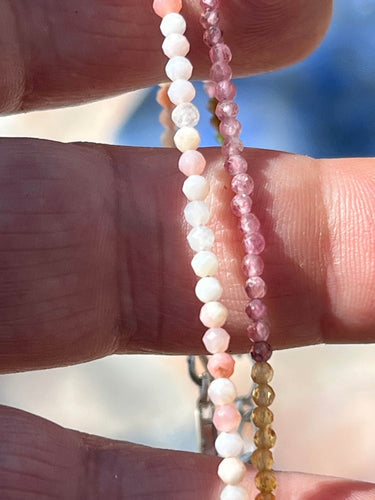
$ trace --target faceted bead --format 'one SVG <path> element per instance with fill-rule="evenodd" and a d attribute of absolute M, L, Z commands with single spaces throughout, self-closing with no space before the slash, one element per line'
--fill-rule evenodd
<path fill-rule="evenodd" d="M 255 362 L 265 362 L 269 360 L 272 354 L 272 348 L 270 344 L 264 341 L 255 341 L 250 350 L 250 353 Z"/>
<path fill-rule="evenodd" d="M 258 255 L 262 253 L 264 251 L 265 247 L 265 241 L 263 235 L 257 232 L 255 232 L 248 235 L 246 235 L 243 241 L 243 246 L 246 252 Z"/>
<path fill-rule="evenodd" d="M 252 455 L 251 460 L 253 466 L 260 471 L 266 470 L 270 470 L 272 467 L 274 462 L 273 458 L 272 453 L 269 449 L 258 449 L 254 451 Z"/>
<path fill-rule="evenodd" d="M 264 263 L 261 257 L 257 255 L 250 254 L 246 254 L 244 258 L 242 263 L 242 267 L 244 274 L 248 277 L 252 277 L 261 275 L 264 269 Z"/>
<path fill-rule="evenodd" d="M 218 270 L 218 261 L 217 257 L 213 252 L 207 251 L 199 251 L 193 258 L 191 262 L 192 267 L 196 275 L 200 277 L 211 276 L 216 274 Z"/>
<path fill-rule="evenodd" d="M 193 150 L 187 150 L 180 156 L 178 165 L 181 172 L 188 176 L 194 175 L 198 175 L 202 174 L 204 170 L 206 165 L 206 161 L 203 155 L 199 151 Z"/>
<path fill-rule="evenodd" d="M 270 406 L 274 400 L 275 396 L 275 394 L 272 388 L 272 387 L 267 384 L 259 384 L 253 391 L 252 397 L 257 406 Z"/>
<path fill-rule="evenodd" d="M 272 424 L 273 420 L 273 415 L 272 411 L 268 408 L 264 406 L 259 406 L 261 407 L 257 407 L 253 410 L 252 419 L 255 426 L 262 429 Z"/>
<path fill-rule="evenodd" d="M 160 25 L 160 29 L 163 35 L 166 37 L 169 35 L 174 33 L 183 35 L 186 30 L 186 22 L 184 18 L 181 14 L 175 12 L 171 12 L 163 17 Z"/>
<path fill-rule="evenodd" d="M 241 486 L 237 485 L 227 485 L 222 491 L 220 496 L 220 500 L 250 500 L 250 498 L 249 494 L 245 488 Z"/>
<path fill-rule="evenodd" d="M 222 327 L 225 323 L 228 316 L 228 311 L 226 307 L 221 303 L 216 301 L 212 301 L 204 304 L 201 309 L 200 314 L 200 319 L 204 326 L 209 327 L 207 328 Z"/>
<path fill-rule="evenodd" d="M 199 200 L 204 200 L 207 196 L 209 192 L 210 187 L 209 183 L 205 177 L 197 175 L 191 175 L 185 179 L 183 185 L 182 190 L 188 200 L 192 201 Z"/>
<path fill-rule="evenodd" d="M 185 206 L 184 212 L 185 220 L 193 227 L 201 225 L 205 225 L 208 221 L 210 216 L 210 211 L 208 206 L 205 202 L 201 201 L 192 201 Z"/>
<path fill-rule="evenodd" d="M 216 9 L 207 9 L 201 14 L 200 21 L 204 29 L 208 29 L 211 25 L 212 26 L 218 25 L 220 17 L 219 15 L 219 11 Z"/>
<path fill-rule="evenodd" d="M 250 213 L 251 214 L 246 214 L 240 218 L 239 224 L 240 228 L 245 234 L 250 233 L 256 232 L 258 231 L 260 227 L 260 223 L 258 219 L 254 214 Z"/>
<path fill-rule="evenodd" d="M 183 103 L 176 106 L 172 112 L 171 116 L 173 121 L 176 126 L 180 128 L 185 127 L 193 127 L 197 125 L 199 121 L 200 115 L 198 110 L 196 106 L 191 103 Z"/>
<path fill-rule="evenodd" d="M 223 101 L 218 103 L 216 107 L 215 112 L 216 116 L 221 120 L 225 119 L 226 118 L 234 118 L 238 115 L 239 109 L 238 104 L 233 101 L 229 100 L 230 101 Z M 212 47 L 212 51 L 213 49 L 218 46 Z"/>
<path fill-rule="evenodd" d="M 202 340 L 208 352 L 213 354 L 225 352 L 227 350 L 229 345 L 230 337 L 226 330 L 222 328 L 209 328 L 205 333 Z"/>
<path fill-rule="evenodd" d="M 216 428 L 219 432 L 232 432 L 237 430 L 241 422 L 241 415 L 237 409 L 234 405 L 224 405 L 216 408 L 213 416 L 213 423 Z"/>
<path fill-rule="evenodd" d="M 225 378 L 219 378 L 212 381 L 208 389 L 208 395 L 213 404 L 217 406 L 224 405 L 232 404 L 236 397 L 236 392 L 234 384 L 229 379 Z"/>
<path fill-rule="evenodd" d="M 178 14 L 182 8 L 182 0 L 154 0 L 153 3 L 153 9 L 156 14 L 161 17 L 163 17 L 172 12 L 177 12 Z"/>
<path fill-rule="evenodd" d="M 175 144 L 178 150 L 182 152 L 189 150 L 194 150 L 198 148 L 200 143 L 200 136 L 198 132 L 195 128 L 185 126 L 179 129 L 176 133 L 174 137 Z"/>
<path fill-rule="evenodd" d="M 235 97 L 237 92 L 236 85 L 230 80 L 224 80 L 219 82 L 218 82 L 215 88 L 215 97 L 216 97 L 218 101 L 233 100 Z"/>
<path fill-rule="evenodd" d="M 170 84 L 168 91 L 168 95 L 170 100 L 173 104 L 178 105 L 183 103 L 187 103 L 193 100 L 196 93 L 194 85 L 190 81 L 183 79 L 177 79 Z"/>
<path fill-rule="evenodd" d="M 188 242 L 193 251 L 199 252 L 203 250 L 210 250 L 214 243 L 214 234 L 211 229 L 205 226 L 197 226 L 192 229 L 189 233 L 187 237 Z"/>
<path fill-rule="evenodd" d="M 203 36 L 203 40 L 206 45 L 210 47 L 222 41 L 222 33 L 219 27 L 217 26 L 211 26 L 204 32 Z"/>
<path fill-rule="evenodd" d="M 258 276 L 256 276 L 249 278 L 246 282 L 245 286 L 245 290 L 248 296 L 253 299 L 260 298 L 258 299 L 265 297 L 267 290 L 266 284 L 262 278 Z"/>
<path fill-rule="evenodd" d="M 225 458 L 239 456 L 243 450 L 244 443 L 242 438 L 238 432 L 233 432 L 229 433 L 225 432 L 221 432 L 216 439 L 215 443 L 215 447 L 218 455 Z"/>
<path fill-rule="evenodd" d="M 209 359 L 207 366 L 209 373 L 215 378 L 228 378 L 232 376 L 234 371 L 235 362 L 233 358 L 230 354 L 226 353 L 217 353 Z"/>
<path fill-rule="evenodd" d="M 252 206 L 252 201 L 250 197 L 244 194 L 238 194 L 233 197 L 233 198 L 231 202 L 231 207 L 233 214 L 237 216 L 238 217 L 247 213 L 250 213 Z"/>
<path fill-rule="evenodd" d="M 170 80 L 174 81 L 178 79 L 189 80 L 191 77 L 193 69 L 191 62 L 185 57 L 181 56 L 177 56 L 170 59 L 166 65 L 165 70 L 167 76 Z"/>
<path fill-rule="evenodd" d="M 168 58 L 172 58 L 178 56 L 186 56 L 190 49 L 190 45 L 189 42 L 185 36 L 177 33 L 171 33 L 165 38 L 162 44 L 162 48 L 163 52 Z"/>
<path fill-rule="evenodd" d="M 225 168 L 229 174 L 234 176 L 239 174 L 246 173 L 248 168 L 248 166 L 247 162 L 242 156 L 238 155 L 232 155 L 227 159 L 224 165 Z"/>
<path fill-rule="evenodd" d="M 266 317 L 267 313 L 267 309 L 264 303 L 259 299 L 253 299 L 247 306 L 245 310 L 247 315 L 252 319 L 255 320 L 263 319 Z"/>
<path fill-rule="evenodd" d="M 238 194 L 244 194 L 249 195 L 253 192 L 254 186 L 254 182 L 252 178 L 247 174 L 246 173 L 242 173 L 234 176 L 231 182 L 231 186 L 233 191 Z"/>
<path fill-rule="evenodd" d="M 259 493 L 255 498 L 255 500 L 276 500 L 276 496 L 271 493 L 267 493 L 263 494 L 264 493 Z"/>
<path fill-rule="evenodd" d="M 244 147 L 243 143 L 239 138 L 235 137 L 227 137 L 224 141 L 222 147 L 222 148 L 224 152 L 227 156 L 238 155 L 243 151 Z"/>
<path fill-rule="evenodd" d="M 232 76 L 232 70 L 231 68 L 227 63 L 223 62 L 217 62 L 212 65 L 210 71 L 210 79 L 215 82 L 220 82 L 224 80 L 230 80 Z"/>
<path fill-rule="evenodd" d="M 255 480 L 256 486 L 261 492 L 262 493 L 272 493 L 272 491 L 276 489 L 277 485 L 277 480 L 275 475 L 273 471 L 265 470 L 266 471 L 261 471 L 256 475 Z"/>
<path fill-rule="evenodd" d="M 201 7 L 205 8 L 214 9 L 218 9 L 220 6 L 220 0 L 202 0 L 200 1 Z"/>
<path fill-rule="evenodd" d="M 270 327 L 268 321 L 260 319 L 262 320 L 254 321 L 248 326 L 247 331 L 249 339 L 256 343 L 267 341 L 270 335 Z"/>
<path fill-rule="evenodd" d="M 265 362 L 261 362 L 259 363 L 254 363 L 251 374 L 253 380 L 258 384 L 267 384 L 272 380 L 273 376 L 273 369 L 269 363 Z"/>
<path fill-rule="evenodd" d="M 223 289 L 220 283 L 216 278 L 212 277 L 203 277 L 198 281 L 196 285 L 195 290 L 196 295 L 199 300 L 205 303 L 212 301 L 218 301 L 222 297 Z"/>
<path fill-rule="evenodd" d="M 222 136 L 225 137 L 236 137 L 240 135 L 242 127 L 240 122 L 235 118 L 224 118 L 220 123 L 219 130 Z"/>
<path fill-rule="evenodd" d="M 232 54 L 230 49 L 227 44 L 221 43 L 219 43 L 214 45 L 214 46 L 210 48 L 209 55 L 212 63 L 222 62 L 226 63 L 230 62 L 232 58 Z"/>
<path fill-rule="evenodd" d="M 267 426 L 257 430 L 254 437 L 254 442 L 258 448 L 263 448 L 268 449 L 274 447 L 276 442 L 276 434 L 274 430 L 269 426 Z"/>
<path fill-rule="evenodd" d="M 221 461 L 218 468 L 218 475 L 223 482 L 227 484 L 234 485 L 240 483 L 244 479 L 246 472 L 246 468 L 243 462 L 239 458 L 233 457 L 228 457 Z"/>

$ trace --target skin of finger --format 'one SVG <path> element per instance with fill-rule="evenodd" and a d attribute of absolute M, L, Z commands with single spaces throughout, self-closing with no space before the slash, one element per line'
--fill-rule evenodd
<path fill-rule="evenodd" d="M 54 498 L 72 500 L 99 500 L 109 498 L 115 500 L 143 498 L 153 500 L 191 500 L 201 498 L 216 500 L 223 486 L 216 474 L 219 459 L 198 454 L 158 449 L 112 440 L 65 429 L 41 418 L 18 410 L 2 406 L 0 410 L 0 488 L 2 500 Z M 277 499 L 282 500 L 310 500 L 333 499 L 371 500 L 375 493 L 375 484 L 303 474 L 287 473 L 278 473 Z M 255 495 L 254 473 L 250 466 L 244 484 L 253 499 Z"/>
<path fill-rule="evenodd" d="M 65 365 L 97 358 L 116 352 L 167 353 L 176 354 L 205 352 L 200 339 L 204 330 L 198 319 L 200 304 L 194 293 L 196 278 L 189 264 L 193 255 L 186 242 L 187 227 L 182 214 L 186 201 L 180 190 L 184 178 L 176 167 L 178 155 L 174 150 L 129 148 L 82 144 L 66 144 L 26 139 L 2 139 L 0 143 L 0 365 L 3 372 Z M 272 322 L 272 343 L 279 348 L 306 345 L 321 342 L 364 342 L 374 340 L 375 306 L 374 160 L 320 160 L 272 151 L 247 150 L 245 154 L 256 186 L 253 211 L 259 216 L 267 243 L 264 278 L 268 284 L 267 304 Z M 241 239 L 236 220 L 228 208 L 231 198 L 230 179 L 223 169 L 218 148 L 205 150 L 208 161 L 207 175 L 212 182 L 209 203 L 213 207 L 210 224 L 216 235 L 215 251 L 221 263 L 219 277 L 225 290 L 223 300 L 229 310 L 228 329 L 232 335 L 231 352 L 246 352 L 249 344 L 245 331 L 247 320 L 244 310 L 248 300 L 243 288 Z"/>
<path fill-rule="evenodd" d="M 10 0 L 0 2 L 0 44 L 2 48 L 0 62 L 0 109 L 4 114 L 24 110 L 48 108 L 83 102 L 151 85 L 166 79 L 163 69 L 167 61 L 161 50 L 162 35 L 159 29 L 160 20 L 152 10 L 152 0 L 66 0 L 59 2 L 52 0 Z M 328 27 L 332 9 L 332 0 L 226 0 L 222 6 L 222 25 L 226 39 L 233 51 L 233 68 L 237 76 L 270 70 L 291 64 L 307 56 L 319 43 Z M 202 29 L 199 23 L 199 0 L 184 1 L 183 14 L 187 17 L 189 28 L 187 33 L 191 44 L 190 56 L 195 66 L 194 77 L 198 79 L 208 78 L 208 49 L 202 43 Z"/>

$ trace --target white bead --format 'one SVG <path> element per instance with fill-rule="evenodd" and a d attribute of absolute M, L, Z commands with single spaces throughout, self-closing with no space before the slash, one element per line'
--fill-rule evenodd
<path fill-rule="evenodd" d="M 191 127 L 181 127 L 176 133 L 174 137 L 175 145 L 179 151 L 184 152 L 188 150 L 195 150 L 199 147 L 200 141 L 200 137 L 199 132 L 195 129 Z"/>
<path fill-rule="evenodd" d="M 196 295 L 199 300 L 205 303 L 212 301 L 217 301 L 222 297 L 223 289 L 220 283 L 216 278 L 212 277 L 204 277 L 199 280 L 196 285 L 195 290 Z"/>
<path fill-rule="evenodd" d="M 216 255 L 212 252 L 208 251 L 200 251 L 192 258 L 191 265 L 196 275 L 200 277 L 210 276 L 216 274 L 218 270 L 218 259 Z"/>
<path fill-rule="evenodd" d="M 203 200 L 208 196 L 210 186 L 209 183 L 205 177 L 198 175 L 191 175 L 185 179 L 182 189 L 183 192 L 189 201 Z"/>
<path fill-rule="evenodd" d="M 217 438 L 215 442 L 215 447 L 217 451 L 219 456 L 226 458 L 231 457 L 236 457 L 242 453 L 244 447 L 244 443 L 242 438 L 238 432 L 221 432 Z"/>
<path fill-rule="evenodd" d="M 193 227 L 201 225 L 205 225 L 208 221 L 210 216 L 210 211 L 208 205 L 202 201 L 192 201 L 187 204 L 184 210 L 184 215 L 187 222 Z"/>
<path fill-rule="evenodd" d="M 165 37 L 173 33 L 184 34 L 186 30 L 186 22 L 184 18 L 181 14 L 177 13 L 170 13 L 165 15 L 162 20 L 160 25 L 160 29 L 162 33 Z"/>
<path fill-rule="evenodd" d="M 190 45 L 186 37 L 184 35 L 173 33 L 166 37 L 162 45 L 162 49 L 164 53 L 168 58 L 172 58 L 178 56 L 186 56 L 190 49 Z"/>
<path fill-rule="evenodd" d="M 208 389 L 208 393 L 209 397 L 213 404 L 217 406 L 229 404 L 233 403 L 236 397 L 236 392 L 234 384 L 227 378 L 218 378 L 212 381 Z"/>
<path fill-rule="evenodd" d="M 242 481 L 244 477 L 246 472 L 246 468 L 244 464 L 241 459 L 233 457 L 228 457 L 221 461 L 218 468 L 218 475 L 223 482 L 227 484 L 234 485 L 238 484 Z"/>
<path fill-rule="evenodd" d="M 224 325 L 227 319 L 228 315 L 228 311 L 226 307 L 221 303 L 216 301 L 212 301 L 204 304 L 201 309 L 200 314 L 200 319 L 204 326 L 211 328 L 220 327 Z"/>
<path fill-rule="evenodd" d="M 230 340 L 230 336 L 226 330 L 222 328 L 209 328 L 205 333 L 202 339 L 203 343 L 208 351 L 212 354 L 220 353 L 225 352 L 228 348 Z"/>
<path fill-rule="evenodd" d="M 192 229 L 189 233 L 187 237 L 189 245 L 194 251 L 198 252 L 204 250 L 209 250 L 213 246 L 214 242 L 214 234 L 211 229 L 205 226 L 197 226 Z"/>
<path fill-rule="evenodd" d="M 193 100 L 196 94 L 195 88 L 193 84 L 189 81 L 184 79 L 177 79 L 171 83 L 169 88 L 167 92 L 170 99 L 172 103 L 176 105 L 189 102 Z"/>
<path fill-rule="evenodd" d="M 177 56 L 170 59 L 166 65 L 165 70 L 166 74 L 170 80 L 174 81 L 180 79 L 188 80 L 191 78 L 193 67 L 190 61 L 185 57 Z"/>
<path fill-rule="evenodd" d="M 183 103 L 176 106 L 173 110 L 171 115 L 172 119 L 176 126 L 180 128 L 185 127 L 193 127 L 197 125 L 199 121 L 200 117 L 199 111 L 197 107 L 191 103 Z"/>
<path fill-rule="evenodd" d="M 241 486 L 236 486 L 228 485 L 223 489 L 221 493 L 220 500 L 249 500 L 250 498 L 249 493 Z"/>

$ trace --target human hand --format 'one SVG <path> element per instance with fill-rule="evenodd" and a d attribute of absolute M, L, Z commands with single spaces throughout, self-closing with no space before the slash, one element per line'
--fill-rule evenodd
<path fill-rule="evenodd" d="M 189 353 L 202 351 L 193 276 L 180 215 L 183 206 L 175 151 L 3 139 L 0 144 L 1 317 L 1 370 L 7 372 L 68 365 L 115 353 L 136 352 Z M 272 341 L 277 348 L 324 342 L 373 341 L 374 313 L 375 261 L 373 160 L 316 160 L 278 152 L 247 150 L 256 185 L 255 204 L 267 241 L 265 277 L 269 287 L 268 304 L 273 323 Z M 0 98 L 3 113 L 73 104 L 162 81 L 164 60 L 160 50 L 161 36 L 149 0 L 67 0 L 61 4 L 49 0 L 17 1 L 0 4 L 2 58 Z M 0 490 L 2 499 L 63 498 L 138 498 L 186 500 L 217 497 L 221 486 L 216 477 L 217 458 L 153 449 L 72 432 L 23 412 L 3 407 L 0 411 Z M 254 0 L 246 3 L 233 0 L 223 6 L 226 38 L 235 53 L 233 69 L 239 74 L 268 70 L 296 61 L 315 48 L 329 23 L 330 1 Z M 241 247 L 235 222 L 226 209 L 229 199 L 228 179 L 218 171 L 220 153 L 214 148 L 207 152 L 213 185 L 212 200 L 216 207 L 217 250 L 223 263 L 221 279 L 231 313 L 228 325 L 232 335 L 232 351 L 243 352 L 249 348 L 244 329 L 242 278 L 239 267 Z M 298 474 L 279 473 L 278 499 L 287 499 L 374 498 L 374 485 Z M 205 78 L 206 50 L 200 45 L 201 30 L 195 19 L 190 35 L 197 78 Z M 185 15 L 197 15 L 192 4 Z M 249 467 L 248 485 L 252 488 L 252 473 Z"/>

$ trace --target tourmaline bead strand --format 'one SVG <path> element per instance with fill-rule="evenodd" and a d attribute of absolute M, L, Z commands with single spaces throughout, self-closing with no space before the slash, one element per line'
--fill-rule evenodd
<path fill-rule="evenodd" d="M 234 101 L 236 94 L 236 87 L 231 80 L 232 74 L 230 63 L 232 56 L 230 49 L 225 43 L 219 24 L 219 14 L 220 0 L 201 0 L 201 23 L 204 29 L 203 40 L 208 45 L 211 62 L 210 81 L 205 87 L 211 99 L 213 95 L 217 100 L 216 114 L 220 122 L 219 129 L 224 141 L 222 147 L 226 171 L 232 176 L 231 186 L 234 194 L 231 204 L 231 210 L 238 219 L 243 238 L 243 246 L 245 253 L 242 263 L 242 268 L 246 278 L 245 290 L 250 300 L 245 311 L 249 318 L 248 336 L 253 343 L 250 352 L 255 362 L 252 371 L 252 377 L 256 385 L 252 395 L 256 406 L 253 417 L 254 424 L 259 428 L 254 437 L 256 448 L 252 456 L 252 464 L 258 471 L 255 481 L 260 493 L 256 496 L 256 500 L 271 500 L 275 498 L 273 492 L 277 486 L 276 477 L 272 470 L 273 458 L 270 448 L 275 444 L 276 436 L 270 425 L 274 417 L 268 407 L 273 403 L 274 393 L 268 383 L 272 380 L 273 370 L 267 362 L 272 354 L 272 348 L 267 341 L 270 333 L 266 306 L 263 301 L 267 291 L 266 286 L 261 276 L 263 272 L 264 264 L 260 255 L 265 247 L 265 240 L 261 233 L 259 220 L 252 212 L 252 201 L 251 197 L 254 187 L 254 181 L 248 173 L 248 164 L 242 154 L 243 144 L 239 137 L 241 130 L 241 124 L 237 118 L 238 106 Z"/>

